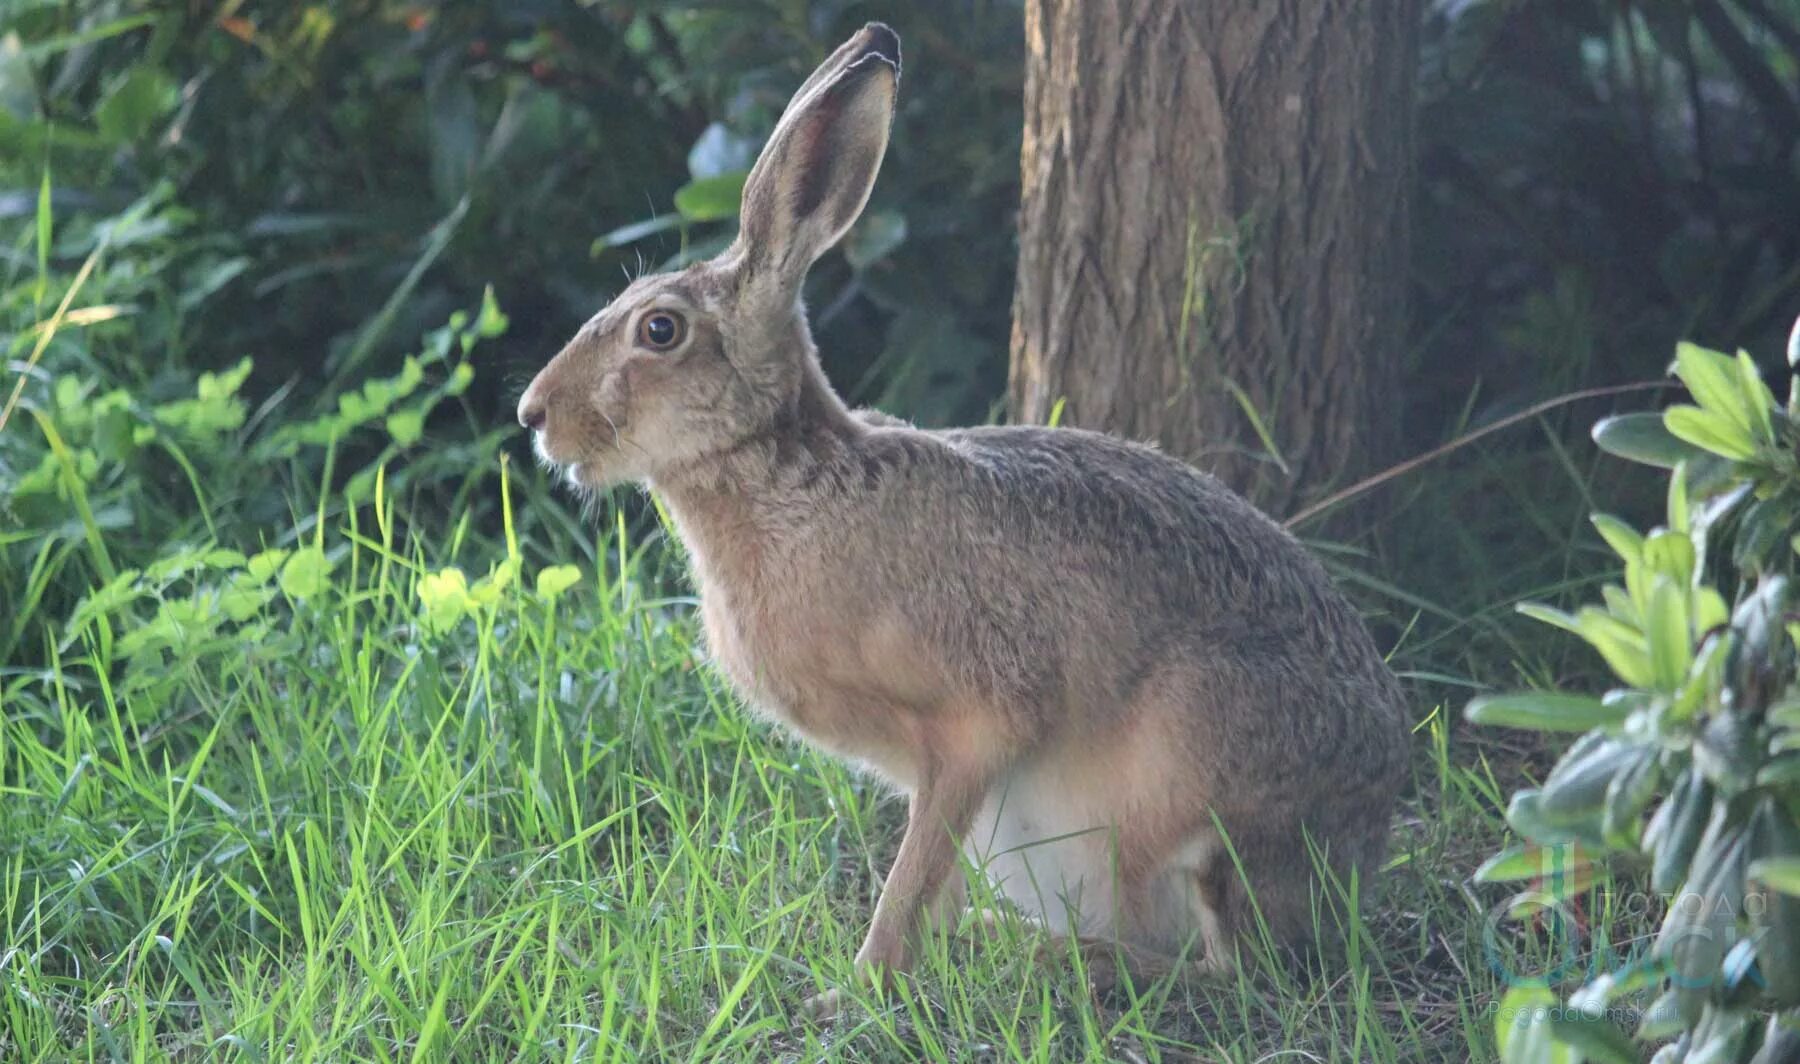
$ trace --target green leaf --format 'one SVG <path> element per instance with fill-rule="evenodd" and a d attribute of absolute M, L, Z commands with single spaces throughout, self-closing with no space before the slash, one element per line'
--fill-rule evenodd
<path fill-rule="evenodd" d="M 1515 608 L 1521 614 L 1530 618 L 1562 629 L 1576 635 L 1582 634 L 1581 624 L 1574 615 L 1537 603 L 1520 603 Z"/>
<path fill-rule="evenodd" d="M 545 568 L 537 575 L 535 585 L 536 595 L 547 601 L 553 601 L 581 580 L 581 570 L 576 565 L 559 565 Z"/>
<path fill-rule="evenodd" d="M 1669 530 L 1687 537 L 1691 530 L 1687 467 L 1685 463 L 1677 466 L 1671 473 L 1667 492 L 1666 515 Z"/>
<path fill-rule="evenodd" d="M 1707 451 L 1735 461 L 1746 460 L 1754 454 L 1754 446 L 1747 430 L 1733 423 L 1725 417 L 1688 405 L 1677 405 L 1667 409 L 1664 414 L 1665 425 L 1673 435 Z"/>
<path fill-rule="evenodd" d="M 484 288 L 482 301 L 473 330 L 482 338 L 495 338 L 505 333 L 509 326 L 509 319 L 499 306 L 491 284 Z"/>
<path fill-rule="evenodd" d="M 1663 415 L 1655 412 L 1640 412 L 1604 418 L 1593 427 L 1592 437 L 1601 450 L 1621 458 L 1660 468 L 1671 469 L 1680 463 L 1701 453 L 1691 444 L 1673 435 L 1665 426 Z"/>
<path fill-rule="evenodd" d="M 462 619 L 472 605 L 466 576 L 459 568 L 451 567 L 435 573 L 428 573 L 419 580 L 418 593 L 425 611 L 423 619 L 426 629 L 435 632 L 445 631 Z"/>
<path fill-rule="evenodd" d="M 327 587 L 332 566 L 321 549 L 316 546 L 296 551 L 282 568 L 280 578 L 280 589 L 291 598 L 303 599 L 315 596 Z"/>
<path fill-rule="evenodd" d="M 1654 686 L 1654 676 L 1645 640 L 1642 633 L 1601 609 L 1588 607 L 1579 611 L 1577 617 L 1582 635 L 1596 650 L 1619 677 L 1631 686 L 1645 688 Z"/>
<path fill-rule="evenodd" d="M 708 222 L 734 217 L 738 212 L 744 184 L 748 175 L 745 171 L 724 174 L 692 181 L 675 192 L 674 203 L 683 218 L 693 222 Z"/>
<path fill-rule="evenodd" d="M 1639 1064 L 1642 1056 L 1626 1033 L 1604 1018 L 1588 1016 L 1574 1010 L 1562 1009 L 1554 1011 L 1551 1021 L 1552 1033 L 1558 1043 L 1577 1051 L 1587 1059 L 1614 1064 Z"/>
<path fill-rule="evenodd" d="M 1713 587 L 1702 587 L 1695 593 L 1695 632 L 1700 633 L 1707 632 L 1729 620 L 1729 608 L 1720 592 Z"/>
<path fill-rule="evenodd" d="M 1689 632 L 1688 598 L 1684 583 L 1679 584 L 1668 578 L 1659 578 L 1656 582 L 1646 620 L 1646 640 L 1656 689 L 1671 693 L 1675 692 L 1687 675 L 1693 654 Z"/>
<path fill-rule="evenodd" d="M 1677 345 L 1675 371 L 1700 407 L 1742 430 L 1747 438 L 1753 426 L 1752 417 L 1743 400 L 1732 359 L 1722 353 L 1701 347 L 1688 341 Z"/>
<path fill-rule="evenodd" d="M 1655 962 L 1644 959 L 1630 963 L 1619 969 L 1600 975 L 1569 998 L 1568 1003 L 1571 1009 L 1597 1018 L 1603 1016 L 1607 1006 L 1620 997 L 1639 991 L 1660 982 L 1663 970 Z"/>
<path fill-rule="evenodd" d="M 1595 513 L 1590 516 L 1590 522 L 1621 559 L 1628 561 L 1641 557 L 1644 541 L 1644 537 L 1620 519 L 1607 514 Z"/>
<path fill-rule="evenodd" d="M 229 619 L 240 624 L 253 616 L 273 597 L 273 592 L 263 587 L 252 585 L 234 585 L 221 592 L 219 602 L 221 608 Z"/>
<path fill-rule="evenodd" d="M 1528 844 L 1510 847 L 1491 857 L 1478 868 L 1474 875 L 1476 882 L 1487 883 L 1538 880 L 1555 875 L 1570 875 L 1586 867 L 1591 863 L 1580 850 L 1568 847 L 1549 847 Z"/>
<path fill-rule="evenodd" d="M 1693 543 L 1689 536 L 1680 532 L 1660 530 L 1646 539 L 1643 554 L 1644 564 L 1653 580 L 1658 577 L 1666 578 L 1678 587 L 1685 589 L 1691 584 L 1694 573 L 1695 555 Z"/>
<path fill-rule="evenodd" d="M 1759 881 L 1784 894 L 1800 896 L 1800 857 L 1761 858 L 1751 864 L 1748 871 L 1749 877 Z"/>
<path fill-rule="evenodd" d="M 680 214 L 676 213 L 628 224 L 610 231 L 597 238 L 590 247 L 590 255 L 597 256 L 609 249 L 628 245 L 647 236 L 677 228 L 687 220 Z"/>
<path fill-rule="evenodd" d="M 96 109 L 95 118 L 102 135 L 110 141 L 121 142 L 136 140 L 146 134 L 155 123 L 178 103 L 178 88 L 169 76 L 151 65 L 139 63 L 113 85 Z"/>
<path fill-rule="evenodd" d="M 1552 692 L 1525 692 L 1505 695 L 1481 696 L 1471 700 L 1465 711 L 1465 718 L 1474 724 L 1546 731 L 1576 732 L 1622 723 L 1631 711 L 1628 704 L 1609 705 L 1596 698 Z"/>
<path fill-rule="evenodd" d="M 386 419 L 385 426 L 394 443 L 401 447 L 408 447 L 417 442 L 423 434 L 424 418 L 420 410 L 414 408 L 396 412 Z"/>
<path fill-rule="evenodd" d="M 1579 1051 L 1557 1041 L 1554 1036 L 1551 1019 L 1562 1003 L 1548 987 L 1528 983 L 1512 986 L 1502 998 L 1495 1012 L 1495 1032 L 1500 1058 L 1505 1064 L 1579 1064 L 1582 1058 Z"/>
<path fill-rule="evenodd" d="M 723 122 L 713 122 L 703 131 L 690 150 L 687 159 L 690 175 L 695 178 L 713 177 L 730 172 L 746 171 L 755 163 L 758 153 L 758 144 L 750 138 L 735 133 Z"/>
<path fill-rule="evenodd" d="M 249 558 L 246 567 L 249 577 L 260 584 L 265 583 L 278 571 L 290 553 L 287 549 L 273 548 L 261 552 Z"/>
<path fill-rule="evenodd" d="M 1772 392 L 1764 382 L 1755 363 L 1748 353 L 1740 350 L 1736 359 L 1737 377 L 1743 404 L 1751 415 L 1751 429 L 1757 441 L 1766 445 L 1774 442 L 1774 434 L 1772 410 L 1777 404 Z"/>

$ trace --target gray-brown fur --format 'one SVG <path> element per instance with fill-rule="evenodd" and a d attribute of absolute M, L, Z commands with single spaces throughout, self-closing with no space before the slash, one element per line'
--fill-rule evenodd
<path fill-rule="evenodd" d="M 859 971 L 904 967 L 921 922 L 961 903 L 958 849 L 998 879 L 1000 893 L 1063 932 L 1167 952 L 1189 948 L 1213 970 L 1232 964 L 1233 938 L 1255 928 L 1247 894 L 1214 827 L 1223 824 L 1265 920 L 1286 941 L 1309 934 L 1314 889 L 1308 835 L 1340 876 L 1374 873 L 1404 769 L 1406 736 L 1399 692 L 1360 620 L 1313 558 L 1279 527 L 1216 481 L 1149 448 L 1086 432 L 1017 427 L 924 432 L 884 415 L 847 409 L 824 380 L 797 296 L 806 270 L 860 213 L 881 158 L 898 77 L 898 42 L 885 27 L 868 27 L 837 51 L 795 98 L 746 188 L 743 236 L 717 260 L 635 282 L 550 362 L 520 402 L 541 454 L 585 488 L 638 479 L 664 499 L 689 550 L 712 657 L 748 703 L 833 753 L 857 762 L 910 796 L 909 824 L 858 960 Z M 666 352 L 649 349 L 640 330 L 657 313 L 679 313 L 687 338 Z"/>

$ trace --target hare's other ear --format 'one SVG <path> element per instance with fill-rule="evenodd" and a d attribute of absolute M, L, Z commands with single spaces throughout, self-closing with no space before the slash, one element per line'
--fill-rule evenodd
<path fill-rule="evenodd" d="M 745 183 L 739 241 L 744 271 L 750 284 L 795 290 L 814 261 L 840 239 L 865 206 L 886 148 L 901 67 L 899 37 L 884 24 L 870 23 L 832 54 L 793 98 Z"/>

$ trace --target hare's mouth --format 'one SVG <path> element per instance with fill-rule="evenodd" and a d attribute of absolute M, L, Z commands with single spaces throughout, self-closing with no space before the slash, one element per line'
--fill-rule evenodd
<path fill-rule="evenodd" d="M 532 434 L 532 442 L 533 450 L 540 463 L 549 468 L 559 470 L 567 468 L 571 463 L 553 453 L 548 440 L 548 432 L 538 431 Z"/>

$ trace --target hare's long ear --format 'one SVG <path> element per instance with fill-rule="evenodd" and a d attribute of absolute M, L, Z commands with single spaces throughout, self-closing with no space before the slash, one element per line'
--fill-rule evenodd
<path fill-rule="evenodd" d="M 901 67 L 899 37 L 885 25 L 871 22 L 841 47 L 808 79 L 789 105 L 748 178 L 743 195 L 739 251 L 747 285 L 792 295 L 814 261 L 840 239 L 865 206 L 886 148 Z"/>

